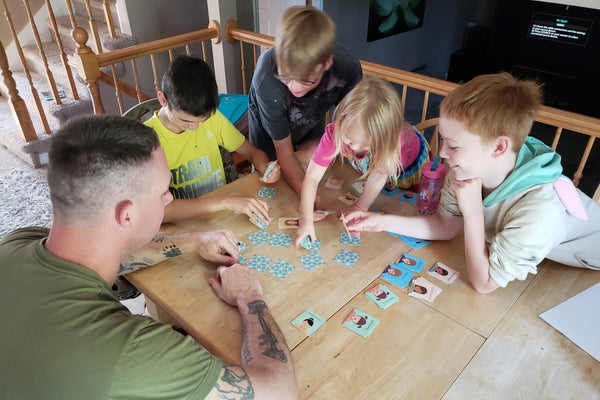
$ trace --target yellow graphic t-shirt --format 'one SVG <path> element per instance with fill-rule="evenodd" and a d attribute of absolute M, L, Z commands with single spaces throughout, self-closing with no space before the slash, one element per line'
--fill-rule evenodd
<path fill-rule="evenodd" d="M 165 154 L 172 177 L 171 191 L 175 199 L 193 199 L 205 194 L 226 183 L 222 160 L 219 149 L 220 146 L 231 152 L 237 150 L 243 143 L 245 138 L 223 114 L 217 110 L 207 121 L 200 123 L 198 129 L 194 131 L 189 130 L 176 134 L 166 128 L 159 119 L 157 115 L 158 111 L 145 124 L 151 127 L 156 131 Z"/>

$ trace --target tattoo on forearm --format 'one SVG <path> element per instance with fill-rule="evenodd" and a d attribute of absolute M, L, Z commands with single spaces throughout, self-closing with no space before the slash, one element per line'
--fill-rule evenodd
<path fill-rule="evenodd" d="M 278 342 L 278 341 L 270 326 L 266 321 L 264 317 L 264 312 L 267 308 L 266 303 L 261 300 L 257 300 L 248 304 L 249 310 L 249 314 L 256 314 L 258 318 L 264 333 L 258 337 L 261 341 L 258 345 L 266 345 L 267 349 L 262 354 L 266 356 L 283 362 L 287 362 L 287 357 L 284 351 L 276 347 Z"/>
<path fill-rule="evenodd" d="M 133 262 L 131 262 L 126 265 L 122 263 L 120 263 L 119 272 L 118 270 L 118 275 L 121 275 L 129 273 L 137 270 L 143 268 L 147 267 L 151 265 L 151 263 Z"/>
<path fill-rule="evenodd" d="M 164 235 L 156 234 L 158 235 L 155 235 L 152 239 L 153 242 L 163 242 L 164 240 Z"/>
<path fill-rule="evenodd" d="M 250 350 L 249 343 L 249 339 L 247 330 L 244 330 L 243 340 L 242 357 L 242 363 L 245 364 L 249 363 L 253 358 Z"/>
<path fill-rule="evenodd" d="M 167 246 L 162 249 L 162 252 L 165 257 L 170 258 L 178 256 L 182 254 L 181 250 L 174 244 Z"/>
<path fill-rule="evenodd" d="M 254 390 L 250 379 L 245 370 L 241 367 L 228 364 L 223 364 L 222 375 L 215 385 L 215 387 L 219 393 L 219 397 L 223 399 L 234 400 L 232 399 L 249 400 L 254 399 Z"/>

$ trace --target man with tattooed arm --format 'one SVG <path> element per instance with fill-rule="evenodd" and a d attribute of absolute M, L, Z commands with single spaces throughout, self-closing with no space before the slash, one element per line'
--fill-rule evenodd
<path fill-rule="evenodd" d="M 165 325 L 140 315 L 133 316 L 118 300 L 112 286 L 118 273 L 160 261 L 160 257 L 175 256 L 192 248 L 213 261 L 226 257 L 230 232 L 222 231 L 175 239 L 165 236 L 155 236 L 161 224 L 165 207 L 172 199 L 169 187 L 171 177 L 164 154 L 153 130 L 136 121 L 114 116 L 101 115 L 69 120 L 52 138 L 48 176 L 54 215 L 52 229 L 26 228 L 11 233 L 0 242 L 0 352 L 0 399 L 116 399 L 133 398 L 158 399 L 297 399 L 297 392 L 291 355 L 284 338 L 265 303 L 256 272 L 240 264 L 219 268 L 209 283 L 221 300 L 238 307 L 244 326 L 244 338 L 240 366 L 224 363 L 195 342 Z M 179 240 L 193 246 L 189 249 L 174 243 Z M 230 253 L 235 260 L 238 251 L 234 248 Z M 150 241 L 150 247 L 136 253 Z"/>

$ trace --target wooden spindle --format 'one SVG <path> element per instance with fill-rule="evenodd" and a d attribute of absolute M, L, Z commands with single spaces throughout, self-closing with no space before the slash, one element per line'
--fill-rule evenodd
<path fill-rule="evenodd" d="M 554 136 L 553 142 L 551 147 L 552 147 L 553 150 L 556 150 L 558 144 L 563 128 L 561 127 L 557 127 L 556 132 Z"/>
<path fill-rule="evenodd" d="M 116 34 L 112 13 L 109 2 L 107 0 L 103 0 L 103 5 L 105 17 L 106 24 L 107 24 L 109 32 L 109 36 L 112 38 L 116 38 Z"/>
<path fill-rule="evenodd" d="M 31 27 L 34 34 L 34 38 L 40 55 L 44 66 L 47 82 L 56 104 L 62 104 L 54 78 L 51 70 L 49 66 L 47 58 L 39 34 L 28 0 L 23 0 Z"/>
<path fill-rule="evenodd" d="M 170 62 L 172 62 L 173 58 L 173 49 L 169 49 L 168 52 L 168 54 Z"/>
<path fill-rule="evenodd" d="M 71 0 L 65 0 L 72 28 L 73 29 L 77 28 L 77 24 L 75 18 L 75 16 Z"/>
<path fill-rule="evenodd" d="M 156 66 L 155 58 L 155 54 L 150 54 L 151 59 L 151 63 L 154 79 L 154 84 L 156 93 L 161 90 L 159 84 Z"/>
<path fill-rule="evenodd" d="M 85 0 L 86 10 L 89 18 L 88 19 L 89 26 L 92 33 L 92 35 L 97 54 L 103 54 L 102 44 L 101 43 L 97 26 L 95 19 L 93 18 L 92 9 L 90 2 L 90 0 Z"/>
<path fill-rule="evenodd" d="M 121 116 L 124 112 L 125 112 L 123 104 L 122 96 L 121 91 L 119 85 L 119 81 L 117 77 L 115 65 L 111 65 L 112 74 L 114 87 L 115 89 L 115 96 L 116 96 Z"/>
<path fill-rule="evenodd" d="M 51 132 L 44 109 L 43 109 L 38 92 L 34 84 L 21 46 L 10 14 L 7 7 L 5 0 L 2 0 L 5 16 L 10 28 L 12 37 L 22 65 L 25 74 L 29 84 L 31 94 L 39 114 L 45 133 L 50 134 Z"/>
<path fill-rule="evenodd" d="M 582 157 L 577 170 L 574 175 L 573 179 L 573 183 L 577 188 L 583 176 L 583 170 L 591 152 L 593 146 L 596 138 L 594 136 L 590 136 Z"/>
<path fill-rule="evenodd" d="M 67 77 L 70 89 L 74 100 L 79 100 L 79 98 L 76 85 L 75 84 L 72 72 L 71 67 L 68 63 L 68 59 L 66 54 L 64 50 L 63 43 L 59 33 L 57 24 L 53 10 L 50 0 L 45 0 L 45 1 L 49 16 L 54 32 L 55 39 L 58 45 L 59 49 L 60 56 L 64 71 Z"/>
<path fill-rule="evenodd" d="M 426 120 L 428 105 L 430 92 L 429 91 L 425 91 L 425 94 L 423 104 L 421 120 L 422 121 Z"/>
<path fill-rule="evenodd" d="M 247 81 L 245 65 L 245 61 L 243 44 L 240 41 L 240 44 L 241 65 L 240 67 L 242 76 L 242 85 L 243 93 L 245 96 L 248 92 L 247 87 Z"/>
<path fill-rule="evenodd" d="M 133 59 L 131 60 L 132 64 L 132 68 L 134 77 L 135 85 L 136 95 L 138 102 L 142 102 L 142 98 L 143 94 L 139 80 L 139 78 L 136 61 L 137 60 Z"/>
<path fill-rule="evenodd" d="M 8 90 L 9 98 L 9 106 L 14 118 L 21 136 L 26 142 L 29 142 L 38 139 L 28 110 L 24 100 L 20 96 L 10 70 L 8 60 L 2 43 L 0 41 L 0 73 L 3 77 L 3 81 Z"/>

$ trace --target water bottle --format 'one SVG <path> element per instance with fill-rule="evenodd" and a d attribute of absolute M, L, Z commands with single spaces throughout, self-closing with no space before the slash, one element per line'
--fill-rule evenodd
<path fill-rule="evenodd" d="M 416 204 L 416 212 L 420 215 L 428 215 L 433 214 L 437 211 L 441 194 L 441 191 L 443 187 L 446 170 L 445 166 L 441 163 L 439 163 L 439 157 L 435 156 L 433 162 L 428 162 L 423 165 L 422 176 L 419 188 Z"/>

